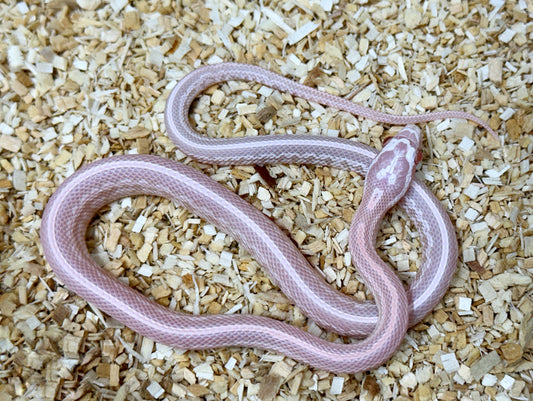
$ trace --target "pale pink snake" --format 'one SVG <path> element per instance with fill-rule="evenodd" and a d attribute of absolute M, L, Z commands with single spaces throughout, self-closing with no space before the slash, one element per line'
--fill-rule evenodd
<path fill-rule="evenodd" d="M 337 372 L 359 372 L 379 366 L 391 356 L 401 342 L 408 327 L 420 321 L 438 302 L 446 291 L 456 267 L 457 245 L 453 226 L 439 202 L 419 180 L 412 179 L 420 133 L 418 127 L 408 126 L 385 146 L 367 178 L 363 199 L 351 225 L 349 249 L 362 276 L 377 302 L 360 303 L 330 287 L 279 228 L 260 212 L 235 194 L 201 173 L 183 164 L 160 157 L 143 155 L 116 156 L 95 162 L 79 170 L 58 188 L 47 204 L 42 223 L 41 234 L 43 249 L 47 260 L 60 280 L 69 288 L 125 325 L 154 340 L 182 349 L 202 349 L 229 346 L 256 347 L 278 352 L 321 369 Z M 246 315 L 224 315 L 194 316 L 172 311 L 157 304 L 104 271 L 90 256 L 85 241 L 87 226 L 100 208 L 116 199 L 137 194 L 152 194 L 172 199 L 234 237 L 268 272 L 272 279 L 295 305 L 320 326 L 343 335 L 367 338 L 351 344 L 331 343 L 285 323 L 265 317 Z M 188 114 L 193 100 L 204 90 L 213 84 L 229 80 L 251 80 L 323 104 L 377 121 L 402 125 L 447 118 L 463 118 L 473 120 L 495 135 L 484 121 L 467 113 L 447 111 L 415 116 L 398 116 L 380 113 L 345 100 L 305 86 L 256 66 L 228 63 L 197 69 L 182 79 L 169 96 L 166 113 L 167 132 L 180 150 L 202 162 L 231 165 L 289 163 L 317 164 L 352 170 L 365 176 L 378 151 L 351 140 L 307 135 L 272 135 L 240 138 L 218 139 L 201 136 L 190 127 Z M 404 209 L 418 230 L 423 247 L 421 267 L 406 291 L 393 271 L 375 253 L 375 239 L 383 214 L 397 202 Z"/>

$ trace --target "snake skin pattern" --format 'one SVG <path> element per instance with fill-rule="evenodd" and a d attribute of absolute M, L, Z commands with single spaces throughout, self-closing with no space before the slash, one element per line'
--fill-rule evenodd
<path fill-rule="evenodd" d="M 41 227 L 41 238 L 46 259 L 59 279 L 70 289 L 127 326 L 152 339 L 181 349 L 203 349 L 228 346 L 256 347 L 275 351 L 318 368 L 339 373 L 364 371 L 381 365 L 393 354 L 402 340 L 408 327 L 418 322 L 432 310 L 447 290 L 456 267 L 457 243 L 453 227 L 441 204 L 419 180 L 412 179 L 420 134 L 418 127 L 408 126 L 386 144 L 378 157 L 375 149 L 347 139 L 301 135 L 271 135 L 256 137 L 221 139 L 202 137 L 191 128 L 188 118 L 190 107 L 197 95 L 214 83 L 232 79 L 253 80 L 300 97 L 383 122 L 403 124 L 453 117 L 471 119 L 494 133 L 483 121 L 462 112 L 440 112 L 417 116 L 392 116 L 374 111 L 294 82 L 257 67 L 227 63 L 195 70 L 176 85 L 167 102 L 166 119 L 167 133 L 182 151 L 203 162 L 237 164 L 308 163 L 352 170 L 367 177 L 362 201 L 350 228 L 349 247 L 355 264 L 377 302 L 360 303 L 330 287 L 293 244 L 272 221 L 238 196 L 208 177 L 183 164 L 156 156 L 142 155 L 114 156 L 81 168 L 58 188 L 46 206 Z M 290 300 L 301 308 L 308 317 L 324 328 L 341 334 L 365 339 L 351 344 L 331 343 L 285 323 L 261 316 L 241 315 L 225 315 L 195 316 L 170 310 L 150 300 L 109 274 L 92 260 L 85 243 L 87 226 L 100 208 L 116 199 L 139 194 L 154 195 L 170 198 L 235 238 L 261 265 Z M 396 203 L 404 209 L 419 232 L 424 251 L 419 271 L 407 288 L 375 252 L 375 238 L 381 220 L 386 211 Z"/>

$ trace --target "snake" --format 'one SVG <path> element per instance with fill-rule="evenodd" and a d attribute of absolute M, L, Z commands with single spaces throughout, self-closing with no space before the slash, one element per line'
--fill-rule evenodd
<path fill-rule="evenodd" d="M 85 165 L 61 183 L 47 202 L 42 218 L 41 239 L 44 256 L 60 282 L 96 307 L 143 336 L 179 349 L 210 349 L 233 346 L 270 350 L 319 369 L 339 373 L 363 372 L 383 365 L 398 349 L 408 329 L 424 319 L 436 306 L 446 292 L 456 269 L 458 248 L 454 227 L 442 204 L 414 174 L 420 158 L 421 132 L 415 124 L 439 119 L 454 118 L 468 119 L 482 126 L 493 135 L 497 135 L 481 118 L 462 111 L 441 111 L 409 116 L 382 113 L 281 76 L 262 67 L 237 63 L 223 63 L 197 68 L 178 81 L 168 96 L 165 112 L 166 131 L 179 150 L 201 162 L 222 165 L 267 165 L 285 163 L 314 164 L 352 171 L 366 177 L 362 199 L 350 225 L 348 249 L 355 266 L 374 299 L 360 302 L 330 286 L 319 269 L 312 266 L 286 234 L 268 217 L 238 195 L 199 171 L 183 163 L 154 155 L 134 154 L 111 156 Z M 244 314 L 192 314 L 164 307 L 115 277 L 95 262 L 89 253 L 85 239 L 89 223 L 102 207 L 124 196 L 153 195 L 170 199 L 231 236 L 265 269 L 272 281 L 310 319 L 324 329 L 346 337 L 343 341 L 331 341 L 285 322 L 264 316 Z M 252 81 L 292 95 L 380 122 L 405 126 L 380 151 L 351 139 L 309 134 L 279 134 L 224 138 L 215 138 L 200 134 L 192 127 L 189 116 L 193 102 L 204 91 L 213 85 L 231 80 Z M 376 239 L 383 216 L 396 205 L 403 209 L 418 231 L 422 249 L 420 267 L 411 282 L 405 285 L 376 252 Z"/>

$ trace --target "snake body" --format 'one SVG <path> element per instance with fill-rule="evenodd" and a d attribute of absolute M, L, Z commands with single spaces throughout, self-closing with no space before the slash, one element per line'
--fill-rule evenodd
<path fill-rule="evenodd" d="M 181 349 L 203 349 L 230 346 L 255 347 L 275 351 L 318 368 L 335 372 L 359 372 L 382 365 L 397 349 L 408 327 L 417 323 L 432 310 L 447 290 L 456 267 L 457 243 L 453 227 L 441 204 L 419 180 L 413 177 L 420 134 L 418 127 L 408 125 L 378 153 L 374 149 L 351 140 L 309 135 L 270 135 L 253 137 L 218 139 L 200 136 L 190 125 L 188 115 L 192 103 L 199 93 L 215 83 L 234 79 L 255 81 L 300 97 L 379 121 L 403 125 L 443 118 L 469 118 L 493 132 L 481 119 L 463 112 L 440 112 L 417 116 L 395 116 L 377 112 L 300 84 L 258 67 L 227 63 L 195 70 L 180 81 L 169 96 L 165 115 L 167 131 L 180 150 L 203 162 L 242 165 L 246 164 L 307 163 L 352 170 L 367 177 L 362 201 L 350 226 L 349 249 L 355 264 L 376 301 L 359 302 L 331 288 L 279 228 L 268 218 L 238 196 L 206 176 L 186 165 L 156 156 L 144 155 L 114 156 L 89 164 L 64 181 L 49 200 L 43 216 L 41 236 L 45 256 L 58 278 L 70 289 L 127 326 L 152 339 Z M 292 302 L 321 327 L 343 335 L 365 338 L 351 344 L 332 343 L 283 322 L 261 316 L 243 315 L 193 315 L 172 311 L 150 300 L 105 271 L 92 260 L 85 242 L 86 227 L 100 208 L 114 200 L 138 194 L 155 195 L 170 198 L 232 236 L 256 259 Z M 375 238 L 383 215 L 395 204 L 401 206 L 419 231 L 423 249 L 421 267 L 407 289 L 375 252 Z"/>

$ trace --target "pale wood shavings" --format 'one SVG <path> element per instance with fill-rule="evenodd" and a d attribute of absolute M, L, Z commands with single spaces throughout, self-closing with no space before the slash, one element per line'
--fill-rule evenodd
<path fill-rule="evenodd" d="M 355 2 L 320 0 L 277 2 L 213 1 L 54 1 L 8 1 L 1 4 L 0 60 L 0 399 L 163 399 L 277 399 L 298 400 L 321 399 L 448 400 L 529 399 L 533 393 L 532 322 L 533 235 L 532 170 L 533 133 L 531 51 L 533 6 L 529 0 L 479 2 Z M 237 348 L 200 351 L 176 350 L 140 336 L 64 289 L 42 257 L 39 236 L 42 209 L 58 184 L 82 165 L 119 153 L 148 153 L 187 162 L 247 199 L 281 226 L 331 285 L 358 299 L 371 299 L 347 253 L 347 229 L 362 195 L 364 180 L 355 174 L 322 166 L 211 166 L 194 162 L 177 150 L 164 131 L 164 101 L 175 82 L 197 66 L 225 61 L 249 62 L 263 66 L 320 89 L 386 112 L 409 114 L 445 109 L 465 110 L 481 116 L 503 136 L 501 144 L 470 123 L 451 119 L 426 124 L 424 161 L 419 174 L 443 204 L 456 226 L 461 255 L 454 283 L 436 309 L 410 331 L 397 353 L 383 366 L 371 372 L 340 376 L 317 370 L 268 351 Z M 262 269 L 232 238 L 165 199 L 140 196 L 123 199 L 103 209 L 88 231 L 88 249 L 105 269 L 166 307 L 191 313 L 250 313 L 279 319 L 335 341 L 345 340 L 331 333 L 325 334 L 279 291 Z M 222 137 L 290 133 L 342 136 L 379 148 L 383 139 L 398 130 L 341 113 L 250 82 L 232 82 L 213 87 L 200 96 L 191 115 L 196 128 L 207 135 Z M 421 244 L 416 230 L 401 211 L 393 211 L 382 224 L 377 250 L 407 281 L 420 266 Z"/>

